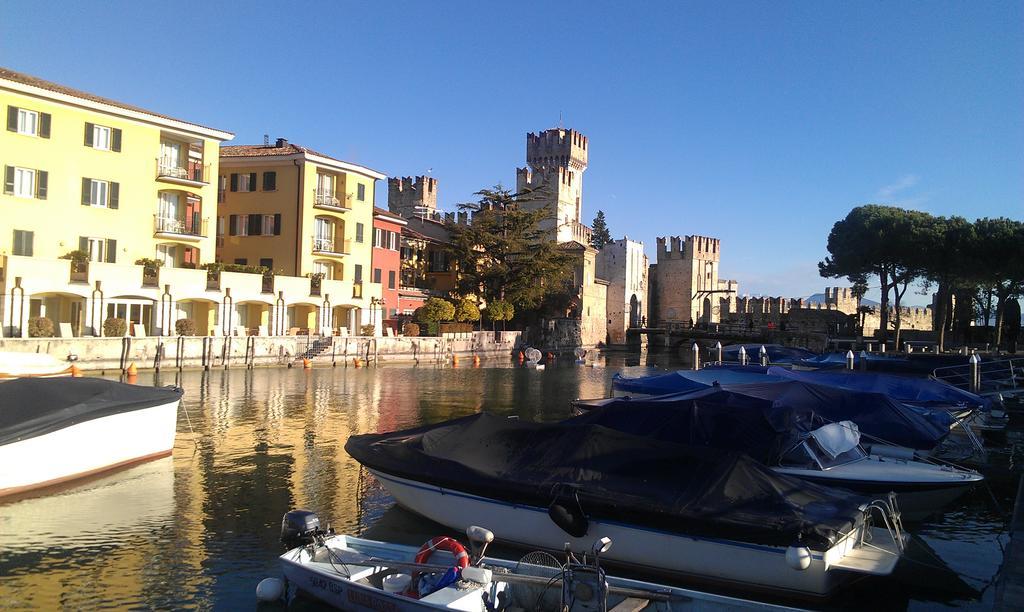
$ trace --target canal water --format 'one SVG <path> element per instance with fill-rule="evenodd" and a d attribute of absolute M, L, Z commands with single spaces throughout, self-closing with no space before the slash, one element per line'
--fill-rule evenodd
<path fill-rule="evenodd" d="M 394 430 L 484 411 L 536 420 L 556 420 L 569 416 L 571 399 L 608 395 L 612 375 L 623 370 L 632 376 L 653 372 L 655 367 L 681 367 L 683 362 L 668 355 L 602 357 L 597 367 L 578 367 L 568 360 L 544 371 L 523 369 L 508 361 L 484 362 L 481 367 L 392 366 L 376 368 L 273 369 L 144 373 L 137 384 L 179 385 L 186 390 L 173 456 L 39 496 L 0 504 L 0 609 L 256 609 L 255 586 L 263 577 L 278 576 L 280 516 L 290 508 L 311 508 L 338 531 L 417 545 L 446 529 L 396 507 L 388 494 L 343 451 L 349 435 Z M 863 581 L 846 591 L 831 605 L 845 608 L 924 609 L 942 606 L 989 610 L 993 603 L 996 577 L 1007 541 L 1005 513 L 1010 511 L 1019 475 L 1021 432 L 1013 431 L 994 445 L 987 469 L 990 486 L 979 488 L 944 513 L 912 528 L 915 537 L 911 560 L 902 563 L 895 577 Z M 292 610 L 317 610 L 317 603 L 297 599 Z M 506 556 L 522 555 L 522 551 L 498 549 Z M 500 538 L 502 526 L 490 525 Z"/>

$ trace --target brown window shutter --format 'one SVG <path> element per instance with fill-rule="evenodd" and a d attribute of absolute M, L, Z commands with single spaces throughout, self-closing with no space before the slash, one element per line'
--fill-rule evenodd
<path fill-rule="evenodd" d="M 14 193 L 14 180 L 15 168 L 12 166 L 5 166 L 4 189 L 4 193 L 9 195 Z"/>
<path fill-rule="evenodd" d="M 17 131 L 17 122 L 18 108 L 12 105 L 8 105 L 7 124 L 7 129 L 10 131 Z"/>
<path fill-rule="evenodd" d="M 87 178 L 82 178 L 82 186 L 81 203 L 83 206 L 87 206 L 91 205 L 91 179 Z"/>
<path fill-rule="evenodd" d="M 40 137 L 45 138 L 50 138 L 51 123 L 51 114 L 47 113 L 40 113 L 40 122 L 39 133 Z"/>
<path fill-rule="evenodd" d="M 88 147 L 94 147 L 94 142 L 93 138 L 94 134 L 94 124 L 87 122 L 85 124 L 84 144 Z"/>
<path fill-rule="evenodd" d="M 82 236 L 79 240 L 79 250 L 84 251 L 82 252 L 89 253 L 89 243 L 87 237 Z"/>
<path fill-rule="evenodd" d="M 233 236 L 237 235 L 237 223 L 238 215 L 234 214 L 229 215 L 229 235 Z"/>
<path fill-rule="evenodd" d="M 248 217 L 248 236 L 257 236 L 262 234 L 262 216 L 257 214 L 250 214 Z"/>
<path fill-rule="evenodd" d="M 238 188 L 238 173 L 230 173 L 230 192 L 237 192 Z"/>
<path fill-rule="evenodd" d="M 106 242 L 106 263 L 116 263 L 116 249 L 117 241 L 113 239 L 107 239 Z"/>
<path fill-rule="evenodd" d="M 274 215 L 274 235 L 281 235 L 281 225 L 282 215 L 279 213 Z"/>
<path fill-rule="evenodd" d="M 111 144 L 111 149 L 115 152 L 120 152 L 122 144 L 122 133 L 121 129 L 114 128 L 112 129 Z"/>
<path fill-rule="evenodd" d="M 108 207 L 111 209 L 118 209 L 119 205 L 119 183 L 115 182 L 109 182 Z"/>
<path fill-rule="evenodd" d="M 36 173 L 36 197 L 43 200 L 47 199 L 48 183 L 48 171 L 38 170 Z"/>
<path fill-rule="evenodd" d="M 253 192 L 257 190 L 257 173 L 253 172 L 249 174 L 249 191 L 253 191 Z"/>
<path fill-rule="evenodd" d="M 263 191 L 272 191 L 276 190 L 276 172 L 271 171 L 269 172 L 263 172 Z"/>

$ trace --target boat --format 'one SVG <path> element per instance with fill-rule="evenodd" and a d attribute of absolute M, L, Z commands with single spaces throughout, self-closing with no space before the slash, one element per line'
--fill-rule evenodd
<path fill-rule="evenodd" d="M 495 610 L 553 610 L 606 612 L 610 610 L 656 611 L 667 612 L 689 610 L 793 610 L 785 607 L 609 575 L 601 565 L 601 558 L 616 544 L 608 538 L 598 538 L 585 558 L 565 554 L 563 561 L 545 552 L 531 553 L 517 561 L 485 556 L 486 546 L 495 538 L 489 530 L 474 526 L 467 529 L 471 553 L 453 537 L 434 537 L 421 548 L 336 534 L 319 526 L 319 517 L 306 510 L 292 510 L 283 518 L 282 539 L 290 549 L 279 557 L 283 573 L 296 590 L 339 609 L 381 611 L 457 610 L 487 612 Z M 279 588 L 263 599 L 277 599 L 286 589 Z"/>
<path fill-rule="evenodd" d="M 175 437 L 178 407 L 183 393 L 180 388 L 135 386 L 98 378 L 21 378 L 3 384 L 0 396 L 0 497 L 16 495 L 171 454 Z"/>
<path fill-rule="evenodd" d="M 880 445 L 874 453 L 867 452 L 861 444 L 859 427 L 852 421 L 828 422 L 812 411 L 802 410 L 767 399 L 742 394 L 738 387 L 714 387 L 691 393 L 648 398 L 613 398 L 575 402 L 576 409 L 584 413 L 575 420 L 658 440 L 744 452 L 775 471 L 828 486 L 845 488 L 874 498 L 896 492 L 899 511 L 907 520 L 919 520 L 941 509 L 983 480 L 983 476 L 975 471 L 915 458 L 913 452 Z"/>
<path fill-rule="evenodd" d="M 66 361 L 60 360 L 48 354 L 42 353 L 14 352 L 0 352 L 0 381 L 26 377 L 55 377 L 72 376 L 72 366 Z"/>
<path fill-rule="evenodd" d="M 586 550 L 596 533 L 607 536 L 619 543 L 607 557 L 610 562 L 645 572 L 686 577 L 732 587 L 810 597 L 825 597 L 853 576 L 891 574 L 902 553 L 906 535 L 889 499 L 870 499 L 777 474 L 744 454 L 661 441 L 581 422 L 535 423 L 481 413 L 442 423 L 398 432 L 352 436 L 346 443 L 347 452 L 370 471 L 402 507 L 458 530 L 486 522 L 503 525 L 503 541 L 534 549 L 566 540 L 574 551 Z M 806 568 L 792 569 L 786 555 L 806 556 Z"/>
<path fill-rule="evenodd" d="M 818 356 L 810 350 L 776 344 L 766 344 L 748 343 L 742 344 L 728 345 L 722 348 L 722 359 L 727 362 L 741 362 L 740 353 L 741 348 L 750 362 L 759 361 L 762 347 L 764 349 L 770 363 L 781 364 L 790 364 L 798 361 L 813 359 Z"/>

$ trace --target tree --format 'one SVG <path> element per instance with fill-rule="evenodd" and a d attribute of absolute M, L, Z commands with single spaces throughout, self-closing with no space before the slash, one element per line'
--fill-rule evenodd
<path fill-rule="evenodd" d="M 861 303 L 869 288 L 866 276 L 855 276 L 849 279 L 852 283 L 850 291 L 851 295 L 856 299 L 857 305 L 857 325 L 858 333 L 862 334 L 866 315 L 873 312 L 870 306 L 862 305 Z"/>
<path fill-rule="evenodd" d="M 921 245 L 923 257 L 922 273 L 925 280 L 924 289 L 928 290 L 933 282 L 936 286 L 936 296 L 933 313 L 935 322 L 934 328 L 938 335 L 939 351 L 944 350 L 946 332 L 948 328 L 954 292 L 971 275 L 973 266 L 969 265 L 969 252 L 975 239 L 974 228 L 970 222 L 961 217 L 931 217 L 921 229 Z"/>
<path fill-rule="evenodd" d="M 992 314 L 992 300 L 995 299 L 995 334 L 994 343 L 998 346 L 1002 340 L 1002 332 L 1007 302 L 1024 293 L 1024 223 L 1003 217 L 992 219 L 986 218 L 978 219 L 974 224 L 974 241 L 967 254 L 970 258 L 978 283 L 985 292 L 987 299 L 983 307 L 985 315 L 985 325 L 989 324 Z"/>
<path fill-rule="evenodd" d="M 605 215 L 602 210 L 598 210 L 592 224 L 591 245 L 596 249 L 601 250 L 607 244 L 613 241 L 611 234 L 607 226 Z"/>
<path fill-rule="evenodd" d="M 454 307 L 454 320 L 458 322 L 474 322 L 480 320 L 481 314 L 476 302 L 472 298 L 464 297 L 457 301 Z"/>
<path fill-rule="evenodd" d="M 432 297 L 427 299 L 423 305 L 415 311 L 415 316 L 418 321 L 428 323 L 432 323 L 436 324 L 443 321 L 450 321 L 454 319 L 455 313 L 455 306 L 450 302 L 444 299 L 436 297 Z"/>
<path fill-rule="evenodd" d="M 449 250 L 460 272 L 456 292 L 462 295 L 475 295 L 489 303 L 496 300 L 507 300 L 520 312 L 537 309 L 549 294 L 562 291 L 571 275 L 571 259 L 551 238 L 548 230 L 541 227 L 541 222 L 549 217 L 550 210 L 543 207 L 536 209 L 522 206 L 541 193 L 514 194 L 500 185 L 477 192 L 478 202 L 459 205 L 461 210 L 472 213 L 471 224 L 448 223 L 451 239 Z"/>
<path fill-rule="evenodd" d="M 510 320 L 514 317 L 515 310 L 512 304 L 503 300 L 497 300 L 488 304 L 483 311 L 484 316 L 491 320 L 493 330 L 493 323 L 499 321 L 506 322 Z"/>

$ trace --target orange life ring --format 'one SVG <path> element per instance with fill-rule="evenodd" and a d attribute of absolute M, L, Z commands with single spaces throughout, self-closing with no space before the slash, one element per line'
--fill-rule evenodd
<path fill-rule="evenodd" d="M 469 566 L 469 555 L 464 546 L 454 539 L 446 536 L 436 536 L 422 545 L 415 557 L 415 562 L 419 564 L 425 564 L 435 550 L 441 550 L 449 552 L 455 556 L 457 568 L 463 569 Z"/>

